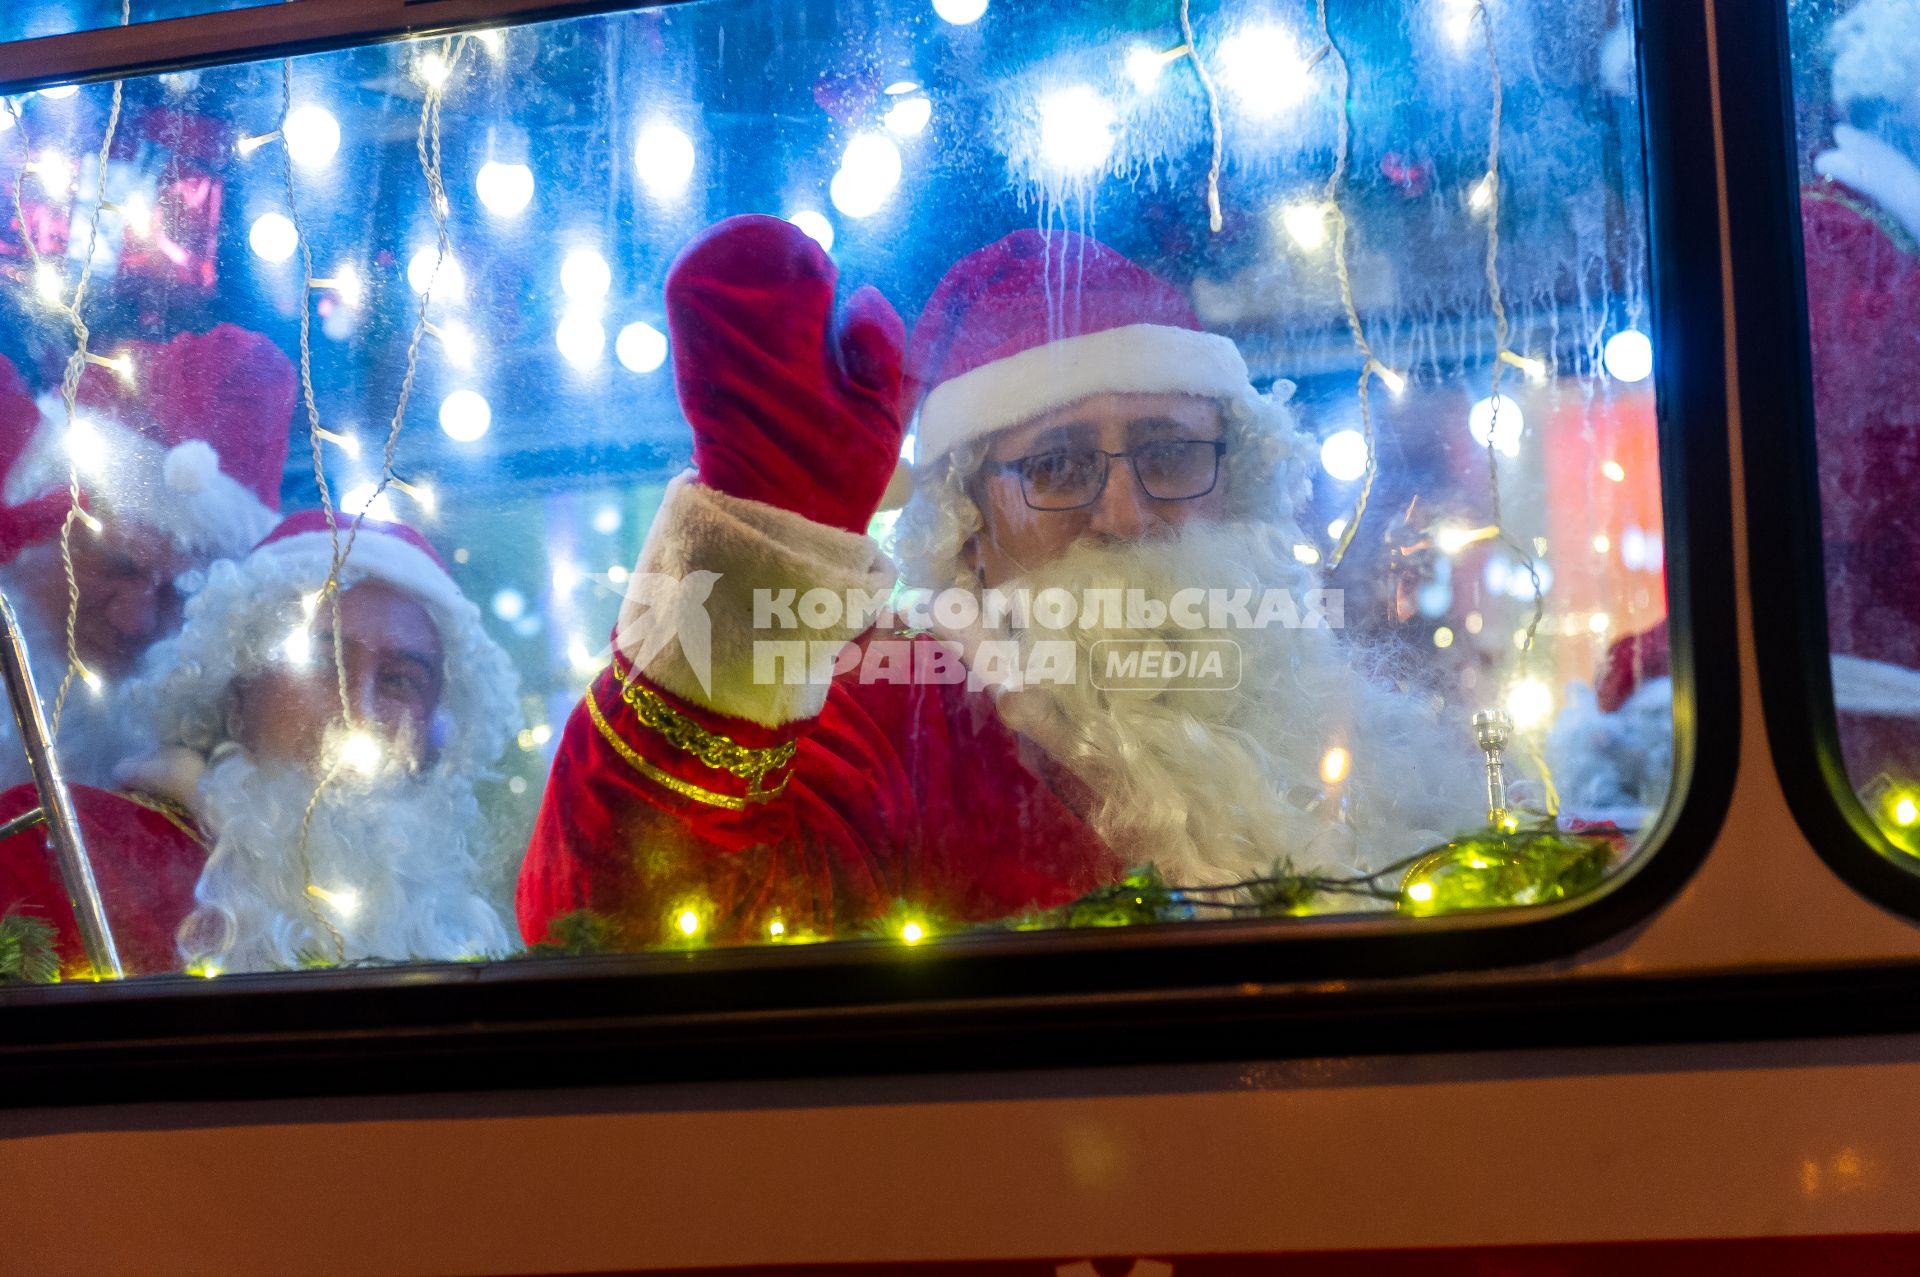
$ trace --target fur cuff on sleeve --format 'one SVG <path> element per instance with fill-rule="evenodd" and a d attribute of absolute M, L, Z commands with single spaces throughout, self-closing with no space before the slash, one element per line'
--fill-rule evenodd
<path fill-rule="evenodd" d="M 669 693 L 718 712 L 771 727 L 818 716 L 832 680 L 818 653 L 833 650 L 867 630 L 895 581 L 895 569 L 871 538 L 820 524 L 765 503 L 732 497 L 697 483 L 690 471 L 670 483 L 623 599 L 615 640 L 622 655 L 651 682 Z M 806 645 L 802 661 L 789 660 L 795 642 Z M 818 591 L 810 607 L 797 606 L 808 591 Z"/>

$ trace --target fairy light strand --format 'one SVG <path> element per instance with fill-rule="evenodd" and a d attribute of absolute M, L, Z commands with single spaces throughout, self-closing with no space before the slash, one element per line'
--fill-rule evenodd
<path fill-rule="evenodd" d="M 1352 79 L 1347 59 L 1331 37 L 1326 0 L 1317 0 L 1317 15 L 1321 45 L 1314 60 L 1327 57 L 1339 74 L 1338 110 L 1334 162 L 1324 187 L 1322 199 L 1325 215 L 1332 225 L 1332 261 L 1345 319 L 1362 363 L 1357 382 L 1357 397 L 1365 451 L 1365 466 L 1360 489 L 1327 560 L 1327 573 L 1337 571 L 1352 545 L 1368 507 L 1378 473 L 1377 440 L 1370 395 L 1371 381 L 1378 376 L 1391 387 L 1404 384 L 1404 379 L 1384 367 L 1374 353 L 1356 304 L 1347 250 L 1348 220 L 1339 199 L 1349 171 L 1351 144 Z"/>
<path fill-rule="evenodd" d="M 1531 612 L 1520 644 L 1520 660 L 1525 664 L 1535 651 L 1537 634 L 1544 618 L 1544 598 L 1538 561 L 1531 548 L 1513 535 L 1504 518 L 1496 437 L 1501 388 L 1507 366 L 1526 367 L 1526 362 L 1510 350 L 1510 323 L 1505 305 L 1499 264 L 1501 191 L 1500 156 L 1504 90 L 1492 16 L 1486 0 L 1479 0 L 1475 9 L 1482 31 L 1491 94 L 1486 169 L 1484 178 L 1489 194 L 1485 271 L 1494 323 L 1497 355 L 1491 368 L 1490 411 L 1486 445 L 1491 524 L 1499 530 L 1497 538 L 1518 556 L 1528 575 L 1533 597 Z M 1522 742 L 1541 779 L 1544 800 L 1550 819 L 1559 813 L 1559 795 L 1550 769 L 1537 741 L 1528 733 Z"/>
<path fill-rule="evenodd" d="M 322 427 L 312 376 L 311 304 L 315 283 L 311 247 L 299 217 L 291 151 L 285 144 L 284 123 L 291 110 L 291 60 L 283 60 L 281 139 L 285 160 L 285 179 L 289 213 L 301 251 L 302 270 L 299 366 L 302 394 L 309 427 L 310 456 L 329 538 L 330 568 L 318 594 L 328 602 L 337 690 L 346 727 L 351 732 L 354 717 L 345 665 L 340 602 L 340 579 L 367 514 L 387 488 L 397 483 L 394 469 L 398 442 L 417 375 L 420 348 L 428 328 L 427 312 L 434 286 L 451 252 L 448 218 L 449 208 L 442 174 L 441 105 L 445 88 L 469 38 L 442 40 L 442 60 L 448 74 L 425 79 L 422 109 L 416 133 L 416 148 L 429 196 L 429 208 L 435 224 L 438 254 L 421 295 L 407 347 L 404 373 L 382 451 L 382 470 L 373 492 L 352 519 L 343 540 L 325 469 L 322 441 L 337 434 Z M 313 887 L 309 846 L 312 818 L 325 791 L 341 770 L 342 760 L 336 760 L 317 782 L 304 811 L 297 841 L 297 857 L 308 887 Z M 338 962 L 345 962 L 344 938 L 319 909 L 319 897 L 310 890 L 304 896 L 311 914 L 332 940 Z"/>
<path fill-rule="evenodd" d="M 122 108 L 123 81 L 113 80 L 109 110 L 98 154 L 94 199 L 88 226 L 87 246 L 71 300 L 60 299 L 57 306 L 67 318 L 76 342 L 64 369 L 61 386 L 65 430 L 72 431 L 76 422 L 78 385 L 88 363 L 90 334 L 82 309 L 98 246 L 100 218 L 104 208 L 108 163 Z M 97 529 L 98 523 L 82 507 L 77 461 L 68 453 L 68 508 L 61 524 L 59 546 L 67 593 L 65 625 L 66 668 L 54 699 L 48 732 L 57 739 L 67 698 L 76 679 L 97 683 L 78 654 L 79 581 L 72 555 L 72 535 L 75 522 Z M 9 99 L 6 104 L 25 154 L 14 181 L 13 200 L 31 269 L 38 276 L 44 263 L 33 241 L 23 209 L 23 177 L 31 157 L 31 143 L 17 105 Z M 121 0 L 120 26 L 130 26 L 130 0 Z"/>
<path fill-rule="evenodd" d="M 1193 67 L 1206 99 L 1211 136 L 1211 151 L 1206 190 L 1210 232 L 1218 233 L 1224 228 L 1219 189 L 1224 157 L 1224 129 L 1218 94 L 1211 75 L 1200 55 L 1191 16 L 1191 0 L 1180 0 L 1179 17 L 1184 43 L 1183 51 Z"/>

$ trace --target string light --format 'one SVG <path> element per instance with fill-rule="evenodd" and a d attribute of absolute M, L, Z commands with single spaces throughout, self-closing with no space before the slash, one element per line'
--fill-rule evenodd
<path fill-rule="evenodd" d="M 924 96 L 914 96 L 901 99 L 886 111 L 882 121 L 885 128 L 896 136 L 906 138 L 921 136 L 927 128 L 931 118 L 932 106 L 930 99 Z"/>
<path fill-rule="evenodd" d="M 1323 784 L 1334 785 L 1345 779 L 1350 770 L 1351 758 L 1349 751 L 1343 747 L 1335 746 L 1326 751 L 1320 763 L 1320 774 Z"/>
<path fill-rule="evenodd" d="M 389 484 L 411 498 L 426 515 L 434 515 L 437 511 L 437 496 L 429 485 L 412 483 L 393 475 L 388 475 Z"/>
<path fill-rule="evenodd" d="M 1610 459 L 1603 462 L 1600 468 L 1604 476 L 1611 481 L 1617 483 L 1624 482 L 1626 475 L 1624 468 L 1615 460 Z"/>
<path fill-rule="evenodd" d="M 1130 49 L 1124 61 L 1125 71 L 1137 90 L 1143 94 L 1152 93 L 1157 86 L 1161 75 L 1166 66 L 1187 54 L 1188 46 L 1183 44 L 1172 49 L 1158 50 L 1142 45 L 1137 45 Z"/>
<path fill-rule="evenodd" d="M 1892 814 L 1894 823 L 1903 828 L 1911 827 L 1920 821 L 1920 805 L 1916 805 L 1914 797 L 1902 795 L 1893 805 Z"/>
<path fill-rule="evenodd" d="M 531 738 L 536 746 L 544 746 L 552 739 L 552 727 L 544 722 L 531 728 Z"/>
<path fill-rule="evenodd" d="M 829 193 L 834 206 L 844 215 L 854 218 L 866 218 L 883 207 L 899 183 L 903 171 L 900 152 L 891 139 L 880 133 L 865 133 L 851 140 L 843 153 L 841 164 L 830 183 Z"/>
<path fill-rule="evenodd" d="M 1492 210 L 1498 179 L 1490 172 L 1481 177 L 1469 190 L 1467 197 L 1468 206 L 1474 213 L 1485 214 Z"/>
<path fill-rule="evenodd" d="M 43 259 L 34 269 L 34 276 L 36 292 L 43 302 L 58 305 L 63 302 L 65 289 L 63 274 L 57 266 Z"/>
<path fill-rule="evenodd" d="M 1510 690 L 1506 700 L 1508 715 L 1518 729 L 1527 730 L 1540 725 L 1550 716 L 1553 706 L 1552 693 L 1545 683 L 1534 677 L 1518 681 Z"/>
<path fill-rule="evenodd" d="M 255 219 L 249 230 L 248 242 L 253 252 L 264 261 L 275 264 L 286 261 L 299 248 L 299 234 L 291 221 L 282 213 L 268 212 Z"/>
<path fill-rule="evenodd" d="M 1049 168 L 1063 175 L 1078 176 L 1089 174 L 1103 167 L 1113 146 L 1114 112 L 1110 104 L 1089 85 L 1073 85 L 1049 93 L 1040 103 L 1040 156 Z"/>
<path fill-rule="evenodd" d="M 484 207 L 496 215 L 507 217 L 521 213 L 530 202 L 535 190 L 535 180 L 531 168 L 524 164 L 487 161 L 478 171 L 475 181 L 476 192 Z"/>
<path fill-rule="evenodd" d="M 323 167 L 332 160 L 341 143 L 341 130 L 338 122 L 331 112 L 317 105 L 306 105 L 298 108 L 287 114 L 279 132 L 284 141 L 288 155 L 298 165 L 309 168 Z"/>
<path fill-rule="evenodd" d="M 1607 370 L 1615 379 L 1627 383 L 1638 383 L 1651 375 L 1653 368 L 1653 351 L 1651 342 L 1647 335 L 1635 329 L 1626 329 L 1609 337 L 1603 348 L 1603 362 Z"/>
<path fill-rule="evenodd" d="M 451 67 L 444 56 L 436 50 L 429 50 L 422 53 L 415 61 L 414 68 L 416 74 L 429 88 L 436 89 L 443 88 L 451 75 Z"/>
<path fill-rule="evenodd" d="M 525 596 L 517 589 L 507 587 L 499 590 L 493 596 L 490 606 L 493 613 L 499 620 L 511 622 L 518 619 L 525 614 L 527 603 Z"/>
<path fill-rule="evenodd" d="M 686 132 L 675 125 L 664 121 L 655 121 L 642 128 L 636 139 L 634 157 L 636 170 L 645 189 L 655 200 L 666 202 L 678 199 L 688 188 L 696 161 L 696 154 L 693 142 Z"/>
<path fill-rule="evenodd" d="M 362 904 L 359 895 L 353 888 L 326 889 L 310 883 L 306 889 L 308 894 L 325 904 L 344 920 L 353 918 Z"/>
<path fill-rule="evenodd" d="M 339 447 L 349 458 L 358 459 L 362 450 L 360 442 L 357 437 L 350 433 L 337 432 L 323 428 L 317 431 L 318 437 Z"/>
<path fill-rule="evenodd" d="M 91 693 L 98 697 L 104 693 L 104 680 L 95 672 L 82 664 L 78 671 L 78 676 Z"/>
<path fill-rule="evenodd" d="M 316 291 L 332 291 L 343 305 L 356 310 L 365 299 L 365 283 L 356 269 L 349 262 L 337 268 L 332 276 L 310 280 L 307 287 Z"/>
<path fill-rule="evenodd" d="M 1258 120 L 1271 119 L 1300 102 L 1307 93 L 1307 64 L 1292 36 L 1283 28 L 1267 23 L 1243 28 L 1221 43 L 1218 56 L 1224 79 L 1246 113 Z"/>
<path fill-rule="evenodd" d="M 342 741 L 339 750 L 340 764 L 369 777 L 375 775 L 381 767 L 384 751 L 378 740 L 369 731 L 355 730 L 348 733 Z"/>
<path fill-rule="evenodd" d="M 236 152 L 243 158 L 250 156 L 261 147 L 280 139 L 282 135 L 278 129 L 269 132 L 241 137 L 235 144 Z"/>
<path fill-rule="evenodd" d="M 137 192 L 130 195 L 113 207 L 120 214 L 127 233 L 140 238 L 147 238 L 152 234 L 154 211 L 143 196 Z"/>
<path fill-rule="evenodd" d="M 668 338 L 656 328 L 642 320 L 623 326 L 616 340 L 616 354 L 621 364 L 631 372 L 645 374 L 656 371 L 664 363 L 668 353 Z"/>
<path fill-rule="evenodd" d="M 86 363 L 104 368 L 114 373 L 124 381 L 131 382 L 134 374 L 134 365 L 130 354 L 124 352 L 114 357 L 105 357 L 88 351 L 84 356 Z"/>
<path fill-rule="evenodd" d="M 1611 624 L 1609 615 L 1603 611 L 1596 611 L 1588 619 L 1588 627 L 1591 632 L 1597 635 L 1606 633 Z"/>
<path fill-rule="evenodd" d="M 1360 431 L 1349 429 L 1336 432 L 1323 441 L 1320 451 L 1320 462 L 1326 473 L 1336 481 L 1349 482 L 1359 479 L 1365 474 L 1369 464 L 1367 443 Z"/>
<path fill-rule="evenodd" d="M 1510 350 L 1502 350 L 1499 355 L 1500 360 L 1519 370 L 1531 381 L 1537 383 L 1545 382 L 1551 369 L 1545 360 L 1533 357 L 1521 356 Z"/>
<path fill-rule="evenodd" d="M 589 248 L 579 248 L 568 253 L 561 264 L 560 279 L 563 293 L 574 302 L 588 303 L 600 301 L 610 290 L 612 279 L 611 270 L 605 258 L 596 250 Z"/>
<path fill-rule="evenodd" d="M 487 28 L 472 33 L 475 39 L 485 47 L 495 58 L 504 56 L 506 45 L 506 32 L 499 28 Z"/>
<path fill-rule="evenodd" d="M 569 595 L 580 584 L 581 576 L 579 569 L 570 561 L 562 559 L 554 564 L 551 570 L 550 579 L 553 592 L 562 597 Z"/>
<path fill-rule="evenodd" d="M 387 522 L 398 522 L 398 515 L 387 493 L 379 490 L 378 483 L 370 481 L 359 484 L 348 490 L 341 499 L 341 507 L 350 514 Z"/>
<path fill-rule="evenodd" d="M 597 673 L 601 664 L 583 639 L 576 637 L 570 641 L 567 652 L 568 662 L 576 674 L 591 675 Z"/>
<path fill-rule="evenodd" d="M 682 935 L 688 938 L 693 938 L 698 934 L 701 928 L 701 920 L 699 914 L 692 909 L 684 909 L 677 914 L 675 921 L 675 925 Z"/>
<path fill-rule="evenodd" d="M 983 16 L 988 6 L 988 0 L 933 0 L 933 7 L 937 16 L 950 25 L 963 26 L 972 24 Z"/>
<path fill-rule="evenodd" d="M 1434 540 L 1441 552 L 1449 556 L 1456 555 L 1473 544 L 1497 537 L 1499 529 L 1491 525 L 1473 528 L 1449 523 L 1436 529 Z"/>
<path fill-rule="evenodd" d="M 1453 644 L 1455 637 L 1454 631 L 1450 628 L 1445 626 L 1440 626 L 1433 631 L 1432 639 L 1433 645 L 1439 649 L 1447 649 Z"/>
<path fill-rule="evenodd" d="M 1297 562 L 1309 566 L 1317 564 L 1320 560 L 1320 554 L 1317 548 L 1311 545 L 1303 543 L 1296 543 L 1292 548 L 1292 553 Z"/>
<path fill-rule="evenodd" d="M 834 226 L 825 216 L 817 211 L 809 209 L 797 211 L 787 219 L 820 245 L 824 251 L 831 251 L 835 238 Z"/>
<path fill-rule="evenodd" d="M 465 284 L 464 273 L 457 260 L 450 254 L 443 256 L 436 245 L 429 245 L 416 251 L 410 259 L 407 269 L 408 283 L 414 294 L 425 295 L 430 287 L 436 300 L 458 301 L 464 296 Z"/>
<path fill-rule="evenodd" d="M 598 366 L 603 358 L 606 342 L 606 331 L 600 320 L 594 315 L 573 310 L 563 317 L 555 330 L 555 342 L 565 360 L 577 370 L 588 371 Z"/>
<path fill-rule="evenodd" d="M 1278 222 L 1297 246 L 1305 251 L 1311 252 L 1325 246 L 1328 240 L 1328 209 L 1324 204 L 1313 202 L 1287 204 L 1280 210 Z"/>
<path fill-rule="evenodd" d="M 63 447 L 74 467 L 83 472 L 97 471 L 106 461 L 106 445 L 98 431 L 85 418 L 75 418 L 62 435 Z"/>
<path fill-rule="evenodd" d="M 34 175 L 48 195 L 61 196 L 70 193 L 77 183 L 78 165 L 58 151 L 51 149 L 44 149 L 38 158 L 27 163 L 23 169 Z"/>
<path fill-rule="evenodd" d="M 1524 424 L 1524 415 L 1518 403 L 1505 394 L 1486 397 L 1476 402 L 1470 409 L 1468 423 L 1473 440 L 1483 448 L 1490 446 L 1502 454 L 1511 457 L 1518 457 Z"/>
<path fill-rule="evenodd" d="M 607 504 L 600 507 L 595 513 L 592 519 L 592 528 L 602 535 L 611 535 L 618 531 L 622 524 L 622 513 L 617 505 Z"/>
<path fill-rule="evenodd" d="M 769 921 L 767 930 L 770 938 L 777 941 L 783 938 L 786 933 L 786 926 L 783 920 L 777 917 Z"/>
<path fill-rule="evenodd" d="M 1409 884 L 1406 888 L 1406 893 L 1409 899 L 1421 903 L 1430 902 L 1434 894 L 1434 886 L 1428 882 L 1422 881 Z"/>
<path fill-rule="evenodd" d="M 904 942 L 910 945 L 915 944 L 924 939 L 927 933 L 923 924 L 917 921 L 907 921 L 902 928 L 901 935 Z"/>
<path fill-rule="evenodd" d="M 280 648 L 287 663 L 297 668 L 305 668 L 312 659 L 313 641 L 308 624 L 304 623 L 293 628 Z"/>
<path fill-rule="evenodd" d="M 438 341 L 449 363 L 459 370 L 469 370 L 473 368 L 477 351 L 477 342 L 472 332 L 465 324 L 455 320 L 440 324 L 427 323 L 426 332 Z"/>
<path fill-rule="evenodd" d="M 457 443 L 474 443 L 489 431 L 491 423 L 491 405 L 485 397 L 472 389 L 457 389 L 444 398 L 439 411 L 439 422 L 444 433 Z"/>
<path fill-rule="evenodd" d="M 48 100 L 63 100 L 73 97 L 78 91 L 78 85 L 69 84 L 45 87 L 36 91 L 38 96 Z"/>
<path fill-rule="evenodd" d="M 1611 539 L 1606 534 L 1596 534 L 1592 540 L 1592 547 L 1595 552 L 1603 555 L 1609 553 L 1611 546 Z"/>

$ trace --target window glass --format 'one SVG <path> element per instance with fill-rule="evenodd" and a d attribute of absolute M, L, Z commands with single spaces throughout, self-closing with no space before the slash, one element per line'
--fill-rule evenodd
<path fill-rule="evenodd" d="M 1898 847 L 1920 852 L 1920 596 L 1914 589 L 1912 563 L 1917 545 L 1910 496 L 1920 482 L 1920 404 L 1911 390 L 1920 361 L 1920 0 L 1820 1 L 1792 5 L 1793 66 L 1801 175 L 1801 201 L 1835 710 L 1845 767 L 1865 806 Z"/>
<path fill-rule="evenodd" d="M 122 25 L 244 9 L 274 3 L 279 0 L 32 0 L 28 3 L 7 6 L 0 14 L 0 41 L 30 39 Z"/>
<path fill-rule="evenodd" d="M 12 101 L 0 118 L 0 176 L 18 199 L 0 254 L 5 369 L 5 569 L 85 848 L 43 821 L 0 841 L 0 894 L 15 930 L 67 972 L 112 967 L 86 918 L 104 916 L 124 972 L 142 974 L 881 937 L 912 944 L 977 930 L 1427 913 L 1573 899 L 1628 863 L 1668 794 L 1672 758 L 1646 212 L 1632 15 L 1606 0 L 1168 6 L 888 0 L 870 7 L 707 2 L 147 78 Z M 34 808 L 24 752 L 5 742 L 0 820 Z"/>

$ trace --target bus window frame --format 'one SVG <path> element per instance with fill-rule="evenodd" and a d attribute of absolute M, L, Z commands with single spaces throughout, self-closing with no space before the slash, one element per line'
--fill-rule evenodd
<path fill-rule="evenodd" d="M 1375 1049 L 1459 1049 L 1459 1033 L 1435 1032 L 1438 1007 L 1491 1034 L 1572 1031 L 1543 1007 L 1561 1004 L 1569 981 L 1546 979 L 1534 995 L 1521 971 L 1498 992 L 1462 979 L 1445 998 L 1435 975 L 1520 968 L 1580 953 L 1646 920 L 1678 892 L 1710 849 L 1731 799 L 1740 733 L 1734 591 L 1721 236 L 1706 7 L 1647 4 L 1639 31 L 1656 377 L 1675 713 L 1675 785 L 1665 811 L 1628 867 L 1579 901 L 1433 918 L 1241 922 L 953 937 L 911 948 L 879 941 L 255 976 L 157 977 L 124 984 L 0 989 L 0 1105 L 570 1085 L 681 1076 L 776 1076 L 1004 1066 L 1016 1060 L 1065 1066 L 1319 1052 L 1360 1035 Z M 299 42 L 266 45 L 252 28 L 279 11 L 254 9 L 208 16 L 248 31 L 243 57 L 198 52 L 199 64 L 260 59 L 359 42 L 302 30 Z M 546 14 L 557 6 L 443 0 L 435 13 Z M 1659 1032 L 1651 1018 L 1610 1015 L 1604 1032 L 1619 1041 Z M 105 73 L 60 69 L 63 78 L 104 79 L 118 41 L 94 32 L 48 40 L 103 40 Z M 1715 749 L 1702 749 L 1697 724 L 1715 723 Z M 0 45 L 0 81 L 21 63 Z M 345 0 L 341 13 L 393 1 Z M 641 5 L 558 6 L 601 11 Z"/>
<path fill-rule="evenodd" d="M 1765 695 L 1765 727 L 1779 781 L 1802 833 L 1832 871 L 1870 901 L 1909 917 L 1920 918 L 1920 862 L 1887 839 L 1864 805 L 1841 756 L 1831 674 L 1808 299 L 1805 277 L 1789 20 L 1784 0 L 1767 0 L 1737 22 L 1722 23 L 1718 38 L 1721 66 L 1741 68 L 1743 75 L 1723 75 L 1723 118 L 1742 122 L 1724 138 L 1728 189 L 1744 192 L 1728 209 L 1742 443 L 1749 501 L 1748 536 L 1752 561 L 1769 569 L 1752 573 L 1756 663 Z"/>

